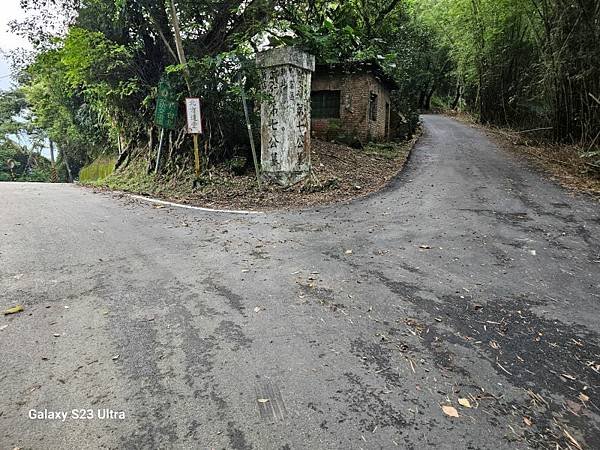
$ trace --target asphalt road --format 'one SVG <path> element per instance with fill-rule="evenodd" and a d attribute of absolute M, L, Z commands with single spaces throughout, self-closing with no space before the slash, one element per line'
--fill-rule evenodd
<path fill-rule="evenodd" d="M 296 449 L 459 448 L 600 448 L 600 203 L 568 192 L 496 146 L 481 131 L 440 116 L 424 116 L 425 131 L 404 172 L 384 191 L 353 203 L 297 212 L 279 212 L 247 216 L 155 207 L 144 202 L 67 185 L 0 184 L 0 309 L 23 303 L 25 312 L 0 318 L 0 449 L 169 448 Z M 65 420 L 29 419 L 31 410 L 69 412 Z M 104 418 L 104 409 L 122 412 L 123 418 Z M 443 405 L 453 405 L 460 417 L 445 415 Z M 71 410 L 83 410 L 93 418 L 76 419 Z M 471 408 L 459 405 L 459 399 L 468 399 Z"/>

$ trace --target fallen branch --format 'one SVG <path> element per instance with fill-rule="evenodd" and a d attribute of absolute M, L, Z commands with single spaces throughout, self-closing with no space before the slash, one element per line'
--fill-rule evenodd
<path fill-rule="evenodd" d="M 506 369 L 497 361 L 497 365 L 505 372 L 509 375 L 512 376 L 513 374 Z"/>
<path fill-rule="evenodd" d="M 542 128 L 538 128 L 526 130 L 520 131 L 516 131 L 516 133 L 526 133 L 538 131 L 542 131 L 553 130 L 553 127 L 544 127 Z"/>

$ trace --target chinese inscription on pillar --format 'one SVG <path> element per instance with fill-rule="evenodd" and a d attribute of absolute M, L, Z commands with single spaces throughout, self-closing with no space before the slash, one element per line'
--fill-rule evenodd
<path fill-rule="evenodd" d="M 315 57 L 291 47 L 284 47 L 260 53 L 257 57 L 257 64 L 263 69 L 262 90 L 269 98 L 263 102 L 261 108 L 261 161 L 263 176 L 269 180 L 287 186 L 295 183 L 306 177 L 310 170 L 310 107 L 311 77 L 315 67 Z"/>

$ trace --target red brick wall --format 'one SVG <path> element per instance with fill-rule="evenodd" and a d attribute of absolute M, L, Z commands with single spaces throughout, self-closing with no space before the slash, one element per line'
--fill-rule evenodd
<path fill-rule="evenodd" d="M 388 139 L 385 135 L 386 123 L 385 104 L 390 102 L 389 92 L 372 74 L 313 74 L 312 85 L 312 91 L 329 90 L 340 90 L 340 119 L 311 119 L 312 134 L 316 137 L 328 140 L 337 140 L 349 143 L 353 140 L 363 143 L 370 141 L 379 141 Z M 369 101 L 371 92 L 377 94 L 378 108 L 377 121 L 369 120 Z"/>

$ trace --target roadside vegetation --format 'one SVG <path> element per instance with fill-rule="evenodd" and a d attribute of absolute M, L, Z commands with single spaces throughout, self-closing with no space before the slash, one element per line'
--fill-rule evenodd
<path fill-rule="evenodd" d="M 0 149 L 0 181 L 15 181 L 20 182 L 24 181 L 35 182 L 50 182 L 52 179 L 52 170 L 50 162 L 45 158 L 39 154 L 17 146 L 11 148 L 8 146 Z"/>
<path fill-rule="evenodd" d="M 23 0 L 28 19 L 12 25 L 17 32 L 29 38 L 35 49 L 30 55 L 14 54 L 18 85 L 12 95 L 20 97 L 29 128 L 58 148 L 58 178 L 96 179 L 109 171 L 96 171 L 98 163 L 80 173 L 81 169 L 97 161 L 115 160 L 111 186 L 122 180 L 121 188 L 137 185 L 133 180 L 176 184 L 191 177 L 194 164 L 191 138 L 185 133 L 183 114 L 179 114 L 176 130 L 168 132 L 159 175 L 152 177 L 160 130 L 153 124 L 158 82 L 166 79 L 175 90 L 179 103 L 188 95 L 201 96 L 206 130 L 201 140 L 203 177 L 212 181 L 220 164 L 229 165 L 235 174 L 251 173 L 250 147 L 240 95 L 243 88 L 250 101 L 252 125 L 258 127 L 257 106 L 264 94 L 259 91 L 254 56 L 258 50 L 281 45 L 295 45 L 315 55 L 319 63 L 375 61 L 399 84 L 393 107 L 401 114 L 408 139 L 417 127 L 419 111 L 439 108 L 469 112 L 482 123 L 524 131 L 545 142 L 573 145 L 587 167 L 586 176 L 600 177 L 600 5 L 597 1 L 535 0 L 376 0 L 301 1 L 255 0 L 240 3 L 227 0 L 180 1 L 116 0 Z M 173 10 L 179 19 L 188 64 L 180 65 L 173 30 Z"/>
<path fill-rule="evenodd" d="M 272 185 L 264 185 L 259 190 L 253 171 L 241 171 L 230 161 L 215 164 L 203 179 L 201 185 L 193 187 L 194 172 L 187 172 L 178 178 L 162 174 L 148 174 L 142 161 L 133 161 L 127 169 L 116 171 L 106 178 L 88 184 L 97 188 L 124 191 L 157 197 L 181 203 L 195 204 L 215 208 L 229 208 L 259 210 L 282 208 L 296 208 L 345 201 L 364 196 L 381 189 L 401 170 L 408 157 L 416 136 L 412 140 L 396 143 L 369 145 L 362 150 L 335 143 L 317 140 L 312 141 L 311 159 L 313 164 L 312 176 L 288 188 Z"/>
<path fill-rule="evenodd" d="M 27 102 L 22 92 L 17 91 L 0 92 L 0 181 L 31 181 L 44 182 L 51 181 L 53 172 L 51 162 L 40 154 L 41 149 L 40 140 L 40 133 L 32 127 L 24 114 Z M 30 145 L 24 145 L 18 137 L 26 134 L 30 140 Z"/>
<path fill-rule="evenodd" d="M 90 164 L 84 167 L 80 170 L 79 177 L 79 181 L 83 183 L 89 183 L 94 182 L 99 180 L 103 180 L 111 174 L 114 170 L 116 160 L 103 156 L 101 156 Z"/>
<path fill-rule="evenodd" d="M 600 1 L 537 0 L 516 1 L 512 0 L 414 0 L 416 14 L 422 22 L 434 30 L 439 38 L 438 45 L 446 49 L 452 63 L 442 62 L 446 74 L 430 81 L 430 94 L 425 96 L 425 107 L 433 107 L 471 117 L 477 122 L 490 126 L 507 146 L 548 170 L 566 186 L 597 194 L 600 177 Z"/>

